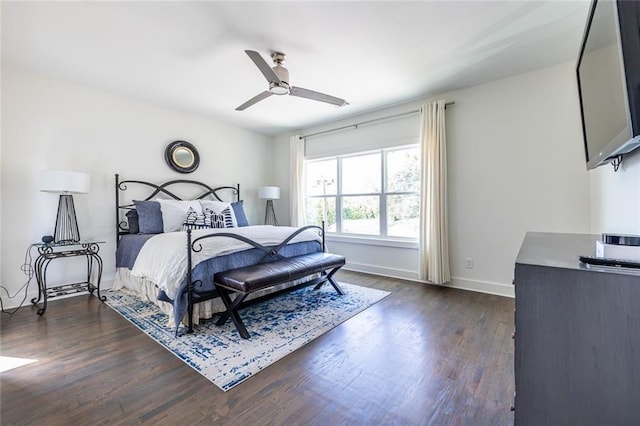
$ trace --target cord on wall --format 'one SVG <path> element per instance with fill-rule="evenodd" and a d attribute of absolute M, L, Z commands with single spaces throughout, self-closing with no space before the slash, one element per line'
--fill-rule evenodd
<path fill-rule="evenodd" d="M 24 295 L 22 300 L 16 308 L 12 310 L 5 310 L 1 294 L 0 297 L 0 309 L 2 313 L 13 314 L 19 310 L 23 305 L 28 295 L 28 288 L 31 281 L 34 275 L 34 271 L 32 265 L 32 259 L 31 250 L 36 246 L 32 244 L 33 245 L 29 245 L 25 253 L 24 263 L 21 267 L 21 271 L 27 276 L 27 280 L 16 292 L 12 297 L 6 287 L 0 285 L 0 289 L 4 290 L 4 291 L 9 299 L 12 299 L 18 296 L 20 292 L 24 289 Z"/>

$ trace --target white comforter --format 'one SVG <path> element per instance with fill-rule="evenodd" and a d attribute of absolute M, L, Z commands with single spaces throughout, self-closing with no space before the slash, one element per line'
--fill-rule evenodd
<path fill-rule="evenodd" d="M 131 275 L 147 279 L 155 283 L 159 289 L 164 291 L 173 301 L 187 272 L 187 251 L 186 247 L 187 239 L 186 232 L 170 232 L 157 235 L 149 239 L 141 249 L 131 271 Z M 234 228 L 192 230 L 192 240 L 204 235 L 215 233 L 232 233 L 240 235 L 266 246 L 278 245 L 294 232 L 298 228 L 278 226 L 263 225 Z M 202 250 L 198 252 L 192 252 L 192 268 L 196 266 L 201 262 L 215 256 L 224 255 L 253 248 L 254 247 L 242 241 L 232 238 L 217 237 L 201 240 Z M 294 237 L 289 243 L 311 241 L 322 241 L 316 229 L 309 229 Z"/>

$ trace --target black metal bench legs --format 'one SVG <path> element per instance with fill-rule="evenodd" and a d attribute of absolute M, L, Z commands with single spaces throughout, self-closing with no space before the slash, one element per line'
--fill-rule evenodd
<path fill-rule="evenodd" d="M 222 326 L 230 317 L 233 322 L 240 335 L 244 339 L 249 339 L 250 335 L 245 326 L 238 312 L 247 296 L 250 294 L 263 288 L 250 289 L 247 291 L 240 291 L 237 289 L 230 289 L 217 282 L 215 284 L 219 294 L 226 308 L 226 310 L 215 323 L 218 326 Z M 315 285 L 314 290 L 320 289 L 326 282 L 330 283 L 339 295 L 344 295 L 345 293 L 338 283 L 333 279 L 333 275 L 343 266 L 340 265 L 331 269 L 329 273 L 325 271 L 320 272 L 320 276 L 307 282 L 297 285 L 281 291 L 288 291 L 300 288 Z M 238 294 L 232 301 L 230 295 L 231 293 Z M 254 302 L 252 299 L 249 303 Z"/>
<path fill-rule="evenodd" d="M 321 281 L 313 288 L 316 290 L 320 289 L 324 283 L 328 281 L 331 284 L 338 294 L 343 295 L 346 293 L 332 277 L 340 268 L 338 267 L 330 271 L 327 275 L 325 271 L 318 279 Z"/>
<path fill-rule="evenodd" d="M 220 317 L 215 324 L 219 326 L 223 325 L 230 316 L 240 335 L 244 339 L 249 339 L 250 336 L 242 320 L 238 314 L 238 310 L 241 304 L 250 293 L 239 293 L 232 302 L 229 296 L 229 290 L 221 286 L 217 286 L 219 294 L 226 308 L 226 311 L 222 313 Z"/>

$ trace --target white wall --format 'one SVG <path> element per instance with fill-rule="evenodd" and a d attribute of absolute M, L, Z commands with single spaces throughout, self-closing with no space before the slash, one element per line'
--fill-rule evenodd
<path fill-rule="evenodd" d="M 171 179 L 186 178 L 204 181 L 212 185 L 231 185 L 239 183 L 250 223 L 261 223 L 264 212 L 264 203 L 257 199 L 257 187 L 272 179 L 272 138 L 211 120 L 166 109 L 80 86 L 14 70 L 3 68 L 2 72 L 1 219 L 1 283 L 13 294 L 26 280 L 20 269 L 26 248 L 44 235 L 51 235 L 54 227 L 58 198 L 55 194 L 38 192 L 38 177 L 41 170 L 52 169 L 83 171 L 91 175 L 90 194 L 74 196 L 81 237 L 107 241 L 100 250 L 105 263 L 104 282 L 108 287 L 115 271 L 115 221 L 114 174 L 119 172 L 122 178 L 146 180 L 159 183 Z M 177 139 L 190 141 L 198 148 L 201 158 L 200 168 L 191 174 L 184 175 L 171 171 L 165 163 L 163 155 L 166 144 Z M 83 271 L 70 260 L 52 261 L 49 277 L 51 286 L 61 282 Z M 32 294 L 37 288 L 34 280 L 30 289 Z"/>
<path fill-rule="evenodd" d="M 531 231 L 584 233 L 589 231 L 590 218 L 589 197 L 589 178 L 584 162 L 574 64 L 566 63 L 486 84 L 433 97 L 456 102 L 447 111 L 450 255 L 452 272 L 452 286 L 508 295 L 514 294 L 511 284 L 515 259 L 525 233 Z M 406 247 L 395 248 L 331 242 L 331 249 L 346 255 L 349 268 L 402 277 L 417 277 L 417 251 Z M 305 134 L 418 108 L 422 100 L 335 123 L 297 132 Z M 288 134 L 277 137 L 276 178 L 288 197 Z M 474 269 L 464 268 L 465 258 L 473 258 Z M 359 138 L 358 130 L 347 130 L 353 138 Z M 287 212 L 283 206 L 281 217 Z"/>
<path fill-rule="evenodd" d="M 451 264 L 454 286 L 510 295 L 513 263 L 525 231 L 576 232 L 639 232 L 640 194 L 637 183 L 640 176 L 640 156 L 630 157 L 616 175 L 606 167 L 587 173 L 584 165 L 573 63 L 568 63 L 431 98 L 456 102 L 447 112 Z M 282 187 L 282 198 L 274 203 L 281 224 L 289 222 L 289 135 L 279 135 L 273 145 L 269 137 L 216 122 L 56 80 L 2 68 L 1 220 L 1 283 L 13 293 L 25 281 L 20 269 L 27 246 L 53 230 L 58 197 L 37 191 L 37 178 L 41 169 L 71 169 L 91 173 L 91 193 L 74 197 L 82 236 L 107 240 L 102 248 L 107 286 L 114 270 L 113 174 L 159 181 L 182 177 L 165 166 L 162 150 L 171 140 L 182 139 L 194 142 L 203 157 L 200 168 L 188 177 L 216 184 L 240 183 L 251 223 L 262 223 L 264 203 L 256 199 L 257 187 L 268 182 Z M 351 268 L 410 279 L 417 277 L 417 250 L 410 243 L 390 247 L 333 240 L 330 249 L 346 254 Z M 296 132 L 304 134 L 418 108 L 423 100 Z M 52 271 L 52 285 L 75 271 L 61 271 L 62 267 Z M 474 269 L 465 269 L 464 258 L 474 259 Z M 358 137 L 358 130 L 348 132 Z"/>
<path fill-rule="evenodd" d="M 595 234 L 603 233 L 634 234 L 640 234 L 640 150 L 623 157 L 623 162 L 618 171 L 614 172 L 613 167 L 609 165 L 604 165 L 590 171 L 591 193 L 591 232 Z"/>
<path fill-rule="evenodd" d="M 454 284 L 471 288 L 479 285 L 488 289 L 511 284 L 513 276 L 513 263 L 525 233 L 531 231 L 583 233 L 589 231 L 589 181 L 584 163 L 577 91 L 573 63 L 567 63 L 450 94 L 445 98 L 457 101 L 449 117 L 448 138 L 449 158 L 451 259 Z M 465 269 L 464 258 L 474 258 L 474 269 Z"/>

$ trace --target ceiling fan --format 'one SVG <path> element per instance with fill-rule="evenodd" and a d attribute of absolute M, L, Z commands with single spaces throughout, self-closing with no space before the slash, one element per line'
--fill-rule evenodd
<path fill-rule="evenodd" d="M 279 95 L 290 95 L 328 103 L 339 106 L 344 106 L 349 104 L 346 100 L 315 91 L 289 85 L 289 71 L 282 65 L 285 60 L 285 54 L 280 52 L 272 52 L 271 57 L 275 66 L 271 67 L 267 63 L 258 52 L 250 50 L 245 50 L 245 52 L 256 65 L 268 81 L 269 85 L 269 89 L 255 96 L 235 109 L 241 111 L 262 100 L 274 94 Z"/>

